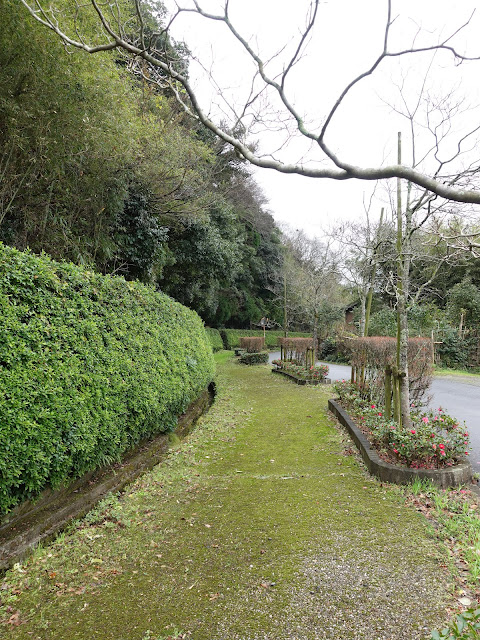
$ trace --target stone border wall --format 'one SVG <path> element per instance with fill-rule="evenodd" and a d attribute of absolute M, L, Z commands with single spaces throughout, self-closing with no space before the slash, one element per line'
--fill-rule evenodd
<path fill-rule="evenodd" d="M 416 478 L 429 479 L 440 488 L 455 487 L 461 485 L 470 484 L 472 476 L 472 470 L 469 462 L 464 462 L 453 467 L 444 469 L 414 469 L 393 465 L 382 460 L 372 447 L 363 433 L 354 423 L 346 411 L 335 400 L 331 399 L 328 402 L 328 408 L 346 429 L 354 441 L 369 472 L 385 482 L 401 484 L 409 484 Z"/>
<path fill-rule="evenodd" d="M 331 384 L 331 379 L 327 378 L 315 380 L 306 380 L 300 379 L 293 375 L 280 369 L 272 369 L 272 372 L 275 373 L 280 374 L 294 381 L 299 385 L 304 385 L 315 386 L 321 384 Z"/>
<path fill-rule="evenodd" d="M 0 520 L 0 571 L 4 571 L 27 556 L 36 545 L 52 539 L 63 529 L 70 520 L 81 517 L 93 508 L 95 504 L 112 491 L 120 491 L 143 473 L 151 469 L 163 459 L 171 443 L 171 434 L 163 433 L 148 441 L 145 441 L 126 454 L 122 462 L 89 473 L 75 481 L 66 487 L 55 490 L 46 490 L 34 501 L 28 501 L 18 506 Z M 192 431 L 198 418 L 211 406 L 215 391 L 213 382 L 179 419 L 174 433 L 178 438 L 182 438 Z"/>

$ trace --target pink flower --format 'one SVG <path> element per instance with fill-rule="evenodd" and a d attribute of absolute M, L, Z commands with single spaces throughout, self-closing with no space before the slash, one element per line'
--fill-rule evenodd
<path fill-rule="evenodd" d="M 431 438 L 435 438 L 435 434 L 433 432 L 431 435 Z"/>
<path fill-rule="evenodd" d="M 422 419 L 422 420 L 426 425 L 429 421 L 427 415 L 426 417 L 425 415 Z"/>
<path fill-rule="evenodd" d="M 416 432 L 415 429 L 413 429 L 409 431 L 413 434 L 417 433 Z"/>
<path fill-rule="evenodd" d="M 435 451 L 437 447 L 436 444 L 433 444 L 432 447 Z"/>
<path fill-rule="evenodd" d="M 468 456 L 470 454 L 468 452 L 464 452 L 466 453 L 464 454 Z"/>
<path fill-rule="evenodd" d="M 397 449 L 393 449 L 393 450 L 397 455 L 399 453 Z"/>
<path fill-rule="evenodd" d="M 382 417 L 383 414 L 380 412 L 379 411 L 378 416 Z"/>
<path fill-rule="evenodd" d="M 372 409 L 375 409 L 376 407 L 375 403 L 374 405 L 373 403 L 371 406 Z"/>
<path fill-rule="evenodd" d="M 445 449 L 445 445 L 443 444 L 439 444 L 439 448 L 441 449 Z"/>
<path fill-rule="evenodd" d="M 440 455 L 444 456 L 446 455 L 444 450 L 440 450 Z"/>

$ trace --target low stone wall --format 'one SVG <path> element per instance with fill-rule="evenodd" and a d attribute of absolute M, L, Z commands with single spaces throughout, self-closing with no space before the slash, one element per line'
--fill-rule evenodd
<path fill-rule="evenodd" d="M 401 484 L 409 484 L 416 478 L 428 479 L 441 488 L 453 487 L 471 483 L 472 471 L 470 462 L 465 462 L 450 468 L 442 469 L 414 469 L 393 465 L 382 460 L 375 449 L 373 449 L 364 434 L 355 424 L 341 405 L 331 398 L 328 402 L 328 408 L 345 428 L 354 441 L 369 472 L 385 482 Z"/>
<path fill-rule="evenodd" d="M 51 539 L 62 530 L 70 520 L 82 517 L 100 500 L 108 493 L 121 490 L 143 473 L 151 469 L 163 459 L 170 445 L 171 434 L 163 433 L 151 440 L 145 441 L 129 452 L 121 462 L 87 474 L 66 487 L 54 491 L 46 490 L 34 501 L 28 501 L 15 508 L 0 521 L 0 571 L 5 570 L 28 555 L 32 548 Z M 174 433 L 178 438 L 182 438 L 192 431 L 198 418 L 207 411 L 213 400 L 215 391 L 213 382 L 179 419 Z"/>
<path fill-rule="evenodd" d="M 315 386 L 321 384 L 331 384 L 331 379 L 327 378 L 315 380 L 304 380 L 300 379 L 293 375 L 280 369 L 275 369 L 275 368 L 271 370 L 273 373 L 277 373 L 289 378 L 296 382 L 296 384 L 301 385 L 311 385 Z"/>

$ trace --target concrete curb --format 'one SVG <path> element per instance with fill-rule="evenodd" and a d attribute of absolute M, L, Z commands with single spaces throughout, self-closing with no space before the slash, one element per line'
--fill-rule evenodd
<path fill-rule="evenodd" d="M 385 482 L 400 484 L 409 484 L 417 478 L 428 479 L 440 488 L 455 487 L 461 485 L 469 485 L 472 477 L 472 470 L 469 462 L 464 462 L 448 469 L 412 469 L 393 465 L 382 460 L 371 446 L 366 437 L 354 423 L 346 411 L 335 400 L 329 399 L 328 408 L 346 429 L 354 441 L 369 472 Z"/>
<path fill-rule="evenodd" d="M 331 384 L 331 379 L 327 378 L 316 380 L 304 380 L 296 378 L 295 376 L 279 369 L 272 369 L 272 372 L 275 373 L 280 374 L 296 382 L 296 384 L 301 385 L 316 386 L 320 384 Z"/>
<path fill-rule="evenodd" d="M 55 490 L 46 490 L 34 501 L 28 501 L 15 508 L 0 521 L 0 571 L 4 571 L 27 556 L 35 546 L 53 539 L 72 519 L 80 518 L 93 508 L 105 495 L 113 491 L 120 491 L 142 474 L 151 469 L 161 462 L 170 446 L 170 434 L 164 433 L 142 443 L 126 454 L 122 462 L 87 474 L 66 487 Z M 184 414 L 179 417 L 177 427 L 174 432 L 177 437 L 182 438 L 192 431 L 197 420 L 211 405 L 214 395 L 214 387 L 213 383 L 188 408 Z"/>

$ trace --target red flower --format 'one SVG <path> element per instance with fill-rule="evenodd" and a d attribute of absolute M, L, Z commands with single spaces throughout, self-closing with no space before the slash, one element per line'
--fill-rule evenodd
<path fill-rule="evenodd" d="M 439 444 L 439 448 L 441 449 L 445 449 L 445 445 L 443 444 Z"/>
<path fill-rule="evenodd" d="M 409 431 L 413 434 L 414 434 L 417 432 L 413 429 Z"/>

